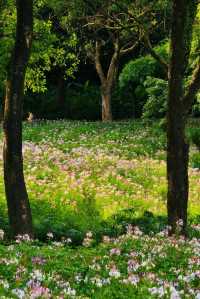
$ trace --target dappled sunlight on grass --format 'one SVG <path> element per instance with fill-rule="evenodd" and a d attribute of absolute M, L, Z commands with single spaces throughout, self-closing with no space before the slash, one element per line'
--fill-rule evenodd
<path fill-rule="evenodd" d="M 99 230 L 102 222 L 125 209 L 134 208 L 136 211 L 134 217 L 141 217 L 147 210 L 156 215 L 166 215 L 166 195 L 167 191 L 166 180 L 165 146 L 165 134 L 157 124 L 148 124 L 140 121 L 104 124 L 97 123 L 57 121 L 59 122 L 45 122 L 29 124 L 25 124 L 24 131 L 24 142 L 23 146 L 25 175 L 33 213 L 34 222 L 36 226 L 36 230 L 41 237 L 51 228 L 56 234 L 60 235 L 69 229 L 74 228 L 84 232 L 89 229 Z M 199 188 L 200 172 L 196 169 L 190 169 L 190 190 L 189 213 L 192 217 L 200 215 L 199 194 Z M 0 195 L 2 210 L 5 210 L 5 203 L 2 179 L 0 185 Z"/>

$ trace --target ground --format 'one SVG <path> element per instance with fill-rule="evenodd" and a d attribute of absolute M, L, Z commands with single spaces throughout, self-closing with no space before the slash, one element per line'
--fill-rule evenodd
<path fill-rule="evenodd" d="M 200 298 L 199 290 L 200 286 L 200 244 L 199 240 L 200 188 L 199 151 L 191 144 L 189 178 L 190 176 L 190 194 L 189 207 L 190 237 L 187 241 L 174 236 L 166 242 L 166 144 L 165 133 L 158 123 L 137 121 L 131 122 L 116 122 L 109 124 L 81 122 L 52 121 L 50 122 L 34 122 L 30 124 L 24 124 L 24 140 L 23 144 L 25 176 L 33 214 L 34 226 L 37 240 L 33 242 L 19 238 L 15 244 L 4 238 L 0 247 L 0 298 L 172 298 Z M 0 227 L 9 236 L 6 206 L 3 185 L 3 180 L 1 174 L 0 187 Z M 189 124 L 188 135 L 190 130 L 196 124 Z"/>

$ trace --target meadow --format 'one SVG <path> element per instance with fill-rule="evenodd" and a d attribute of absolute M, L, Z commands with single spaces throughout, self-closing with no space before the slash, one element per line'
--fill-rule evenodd
<path fill-rule="evenodd" d="M 100 122 L 43 121 L 24 124 L 23 146 L 25 175 L 32 211 L 36 239 L 33 241 L 20 236 L 16 242 L 10 242 L 2 171 L 3 161 L 0 157 L 0 238 L 2 239 L 0 247 L 0 298 L 145 298 L 168 298 L 172 299 L 185 298 L 200 299 L 200 241 L 200 152 L 191 142 L 189 175 L 190 179 L 189 222 L 189 238 L 185 240 L 180 237 L 173 236 L 166 241 L 166 199 L 167 195 L 166 174 L 166 139 L 164 131 L 158 122 L 141 121 L 116 122 L 104 124 Z M 197 124 L 192 121 L 188 127 L 188 137 Z M 2 131 L 0 137 L 0 147 L 2 151 Z"/>

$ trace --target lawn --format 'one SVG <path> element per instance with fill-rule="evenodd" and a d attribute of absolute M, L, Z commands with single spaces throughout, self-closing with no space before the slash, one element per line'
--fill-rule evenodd
<path fill-rule="evenodd" d="M 196 147 L 191 143 L 189 178 L 190 176 L 190 191 L 189 210 L 190 238 L 186 240 L 173 237 L 166 242 L 166 155 L 166 144 L 165 133 L 158 123 L 137 121 L 131 122 L 116 122 L 105 124 L 100 123 L 56 121 L 24 123 L 24 140 L 23 147 L 25 176 L 32 209 L 34 225 L 37 240 L 33 242 L 18 240 L 16 244 L 5 239 L 0 246 L 0 298 L 172 298 L 200 298 L 199 288 L 200 274 L 200 245 L 199 241 L 200 205 L 200 155 Z M 0 183 L 0 228 L 9 234 L 2 173 Z M 197 125 L 193 122 L 188 128 L 189 136 L 192 128 Z M 0 145 L 2 149 L 2 132 Z"/>

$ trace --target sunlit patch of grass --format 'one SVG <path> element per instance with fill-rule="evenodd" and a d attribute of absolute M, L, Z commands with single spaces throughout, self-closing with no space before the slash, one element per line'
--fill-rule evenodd
<path fill-rule="evenodd" d="M 167 195 L 165 151 L 166 147 L 166 139 L 165 134 L 157 123 L 147 123 L 139 121 L 127 122 L 116 122 L 105 124 L 98 122 L 94 123 L 62 121 L 48 122 L 49 121 L 30 124 L 24 124 L 24 165 L 26 182 L 33 212 L 33 218 L 37 233 L 42 239 L 49 229 L 59 236 L 72 228 L 84 232 L 89 229 L 101 231 L 101 224 L 108 219 L 121 211 L 133 208 L 137 211 L 134 217 L 141 217 L 146 211 L 150 211 L 156 216 L 166 216 L 166 199 Z M 190 168 L 190 187 L 189 216 L 196 217 L 200 213 L 199 196 L 200 192 L 199 188 L 200 172 Z M 0 185 L 0 199 L 2 215 L 6 215 L 6 208 L 2 175 L 1 174 Z M 191 150 L 191 157 L 197 152 Z M 2 221 L 3 227 L 7 221 Z"/>

